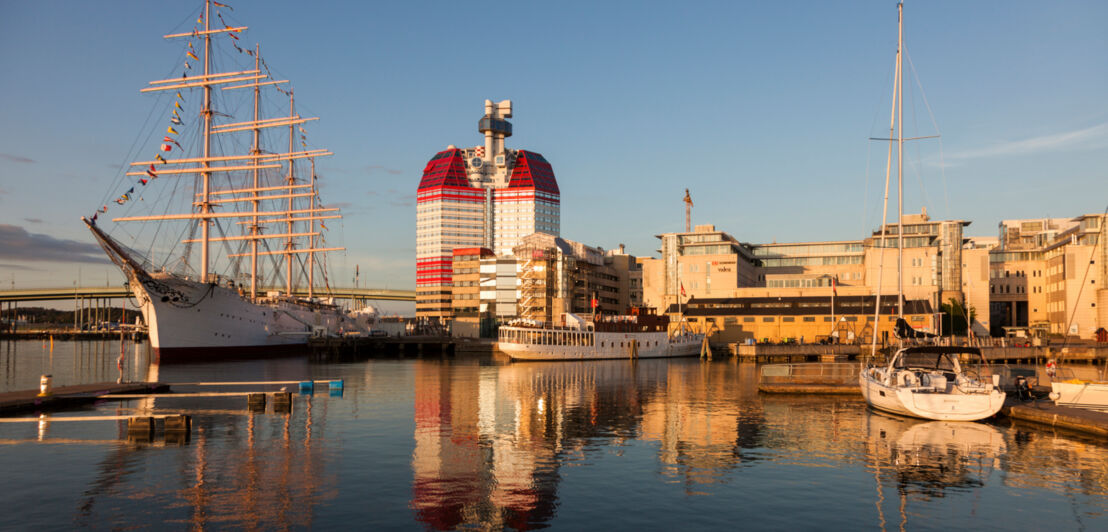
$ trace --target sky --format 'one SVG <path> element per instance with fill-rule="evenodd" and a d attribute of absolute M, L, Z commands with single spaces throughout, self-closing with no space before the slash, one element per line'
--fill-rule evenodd
<path fill-rule="evenodd" d="M 332 229 L 330 241 L 348 249 L 331 260 L 332 277 L 349 286 L 357 264 L 363 286 L 414 290 L 415 194 L 426 160 L 448 145 L 473 146 L 484 143 L 476 127 L 485 99 L 514 101 L 513 132 L 507 147 L 541 152 L 552 164 L 561 190 L 562 237 L 609 249 L 624 243 L 634 256 L 657 256 L 658 233 L 684 230 L 684 189 L 693 196 L 693 224 L 711 224 L 747 243 L 859 240 L 879 225 L 888 143 L 868 139 L 887 136 L 897 40 L 895 1 L 821 2 L 347 2 L 225 1 L 228 22 L 248 26 L 241 43 L 259 42 L 275 75 L 292 80 L 300 114 L 321 117 L 311 125 L 313 143 L 336 153 L 318 162 L 324 200 L 342 206 L 345 218 Z M 1099 1 L 909 1 L 905 7 L 906 64 L 904 136 L 942 136 L 905 143 L 905 213 L 926 208 L 933 219 L 968 219 L 970 236 L 995 236 L 1000 219 L 1070 217 L 1105 211 L 1108 196 L 1108 3 Z M 180 43 L 161 39 L 165 33 L 190 30 L 201 1 L 28 2 L 0 0 L 0 241 L 0 286 L 22 288 L 119 283 L 123 278 L 104 258 L 79 217 L 90 215 L 118 182 L 120 170 L 139 138 L 157 99 L 138 90 L 180 65 Z"/>

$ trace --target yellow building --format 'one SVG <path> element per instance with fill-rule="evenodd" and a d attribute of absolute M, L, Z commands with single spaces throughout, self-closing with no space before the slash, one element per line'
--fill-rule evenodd
<path fill-rule="evenodd" d="M 675 305 L 667 311 L 672 314 L 680 313 L 695 329 L 707 332 L 712 343 L 740 343 L 752 339 L 756 342 L 781 343 L 868 343 L 872 341 L 876 323 L 878 343 L 887 343 L 894 335 L 899 303 L 895 297 L 881 297 L 881 313 L 875 322 L 875 295 L 838 295 L 832 300 L 831 296 L 797 296 L 783 295 L 781 290 L 774 290 L 777 295 L 759 297 L 693 298 L 679 308 Z M 936 315 L 927 300 L 910 300 L 904 302 L 905 320 L 915 329 L 923 331 L 937 331 Z"/>

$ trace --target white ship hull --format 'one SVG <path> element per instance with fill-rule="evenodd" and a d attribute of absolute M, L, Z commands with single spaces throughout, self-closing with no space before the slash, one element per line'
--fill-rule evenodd
<path fill-rule="evenodd" d="M 559 360 L 591 360 L 637 358 L 659 358 L 697 356 L 704 336 L 700 334 L 679 335 L 672 338 L 665 332 L 602 332 L 534 329 L 510 327 L 501 327 L 501 340 L 496 347 L 514 360 L 540 361 Z M 511 330 L 516 334 L 504 334 Z"/>
<path fill-rule="evenodd" d="M 303 350 L 312 334 L 332 335 L 362 330 L 338 308 L 323 305 L 311 305 L 288 300 L 261 300 L 256 303 L 231 288 L 215 284 L 204 284 L 165 274 L 156 274 L 142 279 L 133 275 L 129 286 L 139 303 L 148 331 L 150 341 L 161 362 L 180 362 L 251 356 L 274 356 Z"/>
<path fill-rule="evenodd" d="M 1072 380 L 1070 381 L 1056 381 L 1051 383 L 1053 393 L 1057 395 L 1056 404 L 1062 406 L 1069 406 L 1093 410 L 1108 411 L 1108 382 Z"/>

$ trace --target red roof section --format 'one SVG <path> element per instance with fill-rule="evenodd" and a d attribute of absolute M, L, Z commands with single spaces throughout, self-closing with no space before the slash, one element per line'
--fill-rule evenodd
<path fill-rule="evenodd" d="M 438 153 L 426 164 L 418 190 L 442 186 L 469 187 L 461 149 L 448 149 Z"/>
<path fill-rule="evenodd" d="M 508 188 L 527 188 L 534 187 L 535 189 L 555 194 L 560 194 L 552 168 L 542 155 L 538 153 L 519 150 L 517 159 L 509 180 Z"/>

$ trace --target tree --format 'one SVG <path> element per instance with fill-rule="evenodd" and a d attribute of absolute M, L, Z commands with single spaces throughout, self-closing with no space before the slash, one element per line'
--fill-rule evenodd
<path fill-rule="evenodd" d="M 968 308 L 952 297 L 949 302 L 941 305 L 942 317 L 942 331 L 944 336 L 966 336 L 969 323 L 972 323 L 976 315 L 976 311 L 972 306 Z"/>

